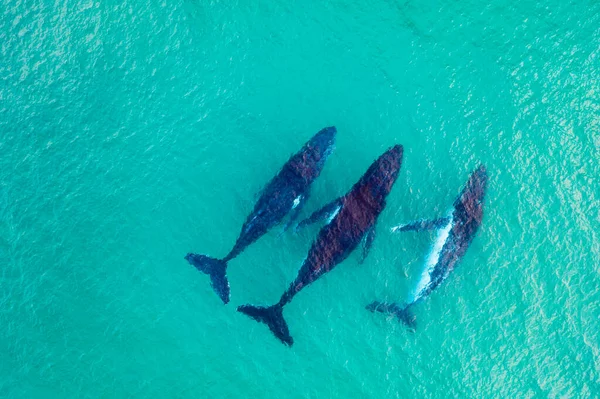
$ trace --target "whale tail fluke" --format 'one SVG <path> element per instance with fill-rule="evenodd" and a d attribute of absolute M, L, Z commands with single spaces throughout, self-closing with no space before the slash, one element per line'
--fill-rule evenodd
<path fill-rule="evenodd" d="M 289 333 L 289 329 L 282 313 L 284 307 L 279 304 L 268 307 L 264 307 L 248 305 L 240 306 L 236 309 L 240 312 L 245 314 L 255 320 L 266 324 L 276 337 L 285 345 L 292 346 L 293 342 L 293 339 Z"/>
<path fill-rule="evenodd" d="M 227 265 L 226 261 L 198 254 L 188 253 L 185 257 L 186 260 L 197 269 L 202 272 L 209 275 L 211 280 L 211 285 L 213 289 L 225 304 L 229 303 L 230 289 L 226 274 Z"/>
<path fill-rule="evenodd" d="M 410 310 L 411 305 L 403 307 L 395 303 L 385 303 L 376 301 L 366 306 L 366 309 L 374 312 L 378 312 L 386 314 L 392 314 L 400 321 L 409 327 L 410 329 L 415 330 L 416 328 L 416 318 Z"/>

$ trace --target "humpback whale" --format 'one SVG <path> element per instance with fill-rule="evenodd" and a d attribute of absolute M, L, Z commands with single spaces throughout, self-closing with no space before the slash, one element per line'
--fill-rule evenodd
<path fill-rule="evenodd" d="M 264 307 L 248 305 L 240 306 L 237 310 L 260 322 L 265 323 L 280 341 L 289 346 L 294 344 L 282 312 L 285 305 L 291 301 L 296 294 L 347 258 L 364 238 L 367 246 L 372 240 L 377 218 L 386 205 L 386 198 L 398 176 L 402 161 L 403 147 L 397 144 L 380 156 L 346 195 L 333 201 L 311 215 L 302 225 L 314 222 L 322 218 L 328 217 L 329 221 L 320 231 L 300 269 L 297 276 L 275 305 Z"/>
<path fill-rule="evenodd" d="M 425 269 L 412 297 L 405 305 L 395 303 L 374 302 L 365 307 L 371 311 L 392 314 L 412 329 L 416 328 L 415 316 L 411 314 L 410 310 L 414 305 L 428 297 L 448 276 L 462 258 L 473 239 L 481 223 L 483 216 L 483 202 L 487 186 L 488 177 L 485 167 L 481 164 L 470 176 L 466 185 L 459 196 L 455 201 L 452 208 L 447 216 L 433 220 L 419 220 L 406 224 L 393 227 L 391 231 L 410 231 L 437 230 L 438 232 L 434 245 L 426 261 Z"/>
<path fill-rule="evenodd" d="M 320 174 L 328 157 L 334 149 L 336 127 L 328 127 L 321 130 L 314 136 L 295 154 L 286 162 L 280 171 L 264 188 L 252 211 L 243 225 L 239 236 L 230 252 L 222 260 L 189 252 L 184 258 L 200 271 L 210 276 L 212 288 L 226 305 L 229 301 L 230 289 L 226 275 L 227 262 L 235 258 L 248 246 L 265 234 L 269 229 L 278 224 L 291 212 L 290 218 L 284 230 L 288 228 L 296 219 L 309 196 L 310 185 Z"/>

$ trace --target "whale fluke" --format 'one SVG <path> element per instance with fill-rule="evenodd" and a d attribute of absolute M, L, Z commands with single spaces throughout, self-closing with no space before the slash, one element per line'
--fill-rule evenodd
<path fill-rule="evenodd" d="M 400 321 L 406 325 L 413 330 L 417 329 L 416 328 L 416 318 L 409 310 L 410 306 L 402 307 L 395 303 L 384 303 L 376 301 L 366 306 L 366 309 L 372 312 L 377 312 L 389 314 L 393 314 Z"/>
<path fill-rule="evenodd" d="M 226 275 L 227 263 L 226 261 L 198 254 L 188 253 L 185 257 L 186 260 L 197 269 L 202 272 L 209 275 L 211 280 L 211 285 L 213 289 L 225 304 L 229 303 L 230 291 L 230 287 Z"/>
<path fill-rule="evenodd" d="M 293 344 L 293 339 L 289 333 L 289 329 L 282 313 L 284 307 L 278 304 L 268 307 L 264 307 L 248 305 L 240 306 L 236 309 L 240 312 L 245 314 L 255 320 L 266 324 L 276 337 L 282 341 L 285 345 L 292 346 Z"/>

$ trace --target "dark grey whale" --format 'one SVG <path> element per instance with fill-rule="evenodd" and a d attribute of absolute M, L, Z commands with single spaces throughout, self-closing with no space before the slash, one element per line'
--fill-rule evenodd
<path fill-rule="evenodd" d="M 243 225 L 239 236 L 233 248 L 224 258 L 218 259 L 203 255 L 188 253 L 184 258 L 199 270 L 209 275 L 211 279 L 211 286 L 225 304 L 229 302 L 230 290 L 229 284 L 226 276 L 227 262 L 239 255 L 244 249 L 265 234 L 268 230 L 281 222 L 291 211 L 291 216 L 285 228 L 289 227 L 295 220 L 309 197 L 310 187 L 313 182 L 320 174 L 327 159 L 334 149 L 336 127 L 329 127 L 321 130 L 314 136 L 295 154 L 286 162 L 278 174 L 266 185 L 252 211 Z"/>
<path fill-rule="evenodd" d="M 363 240 L 370 245 L 378 216 L 386 206 L 386 198 L 398 176 L 402 161 L 403 147 L 398 145 L 391 148 L 379 157 L 345 196 L 335 200 L 312 215 L 302 225 L 316 221 L 323 217 L 329 217 L 329 223 L 321 229 L 298 273 L 296 279 L 283 294 L 278 303 L 269 307 L 246 305 L 238 307 L 239 311 L 259 322 L 267 324 L 273 334 L 285 344 L 290 346 L 294 343 L 282 313 L 285 305 L 291 301 L 295 295 L 347 258 L 350 254 Z"/>
<path fill-rule="evenodd" d="M 415 291 L 415 295 L 406 304 L 374 302 L 367 306 L 367 310 L 395 315 L 398 319 L 413 329 L 416 327 L 415 317 L 411 314 L 410 310 L 414 305 L 428 297 L 448 276 L 464 256 L 480 225 L 483 217 L 483 202 L 487 186 L 488 179 L 485 167 L 481 164 L 470 176 L 468 182 L 455 202 L 449 216 L 434 220 L 421 220 L 394 227 L 391 231 L 405 231 L 438 230 L 438 235 L 433 248 L 426 262 L 426 269 Z"/>

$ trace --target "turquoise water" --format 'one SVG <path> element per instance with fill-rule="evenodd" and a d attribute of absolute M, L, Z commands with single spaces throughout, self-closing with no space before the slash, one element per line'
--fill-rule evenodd
<path fill-rule="evenodd" d="M 600 396 L 600 187 L 600 5 L 597 1 L 393 2 L 233 2 L 218 1 L 126 2 L 2 1 L 0 6 L 0 398 L 201 397 L 307 398 L 506 397 L 594 398 Z M 285 311 L 295 343 L 291 349 L 280 344 L 267 329 L 234 310 L 242 303 L 268 304 L 277 300 L 296 273 L 318 228 L 310 228 L 296 236 L 273 230 L 229 265 L 233 301 L 224 307 L 204 277 L 182 259 L 191 250 L 224 257 L 233 244 L 259 190 L 309 137 L 329 124 L 338 128 L 337 147 L 315 185 L 304 215 L 349 189 L 376 157 L 395 142 L 406 146 L 402 171 L 380 220 L 373 251 L 363 266 L 355 255 L 296 297 Z M 389 227 L 408 220 L 445 214 L 472 169 L 482 162 L 489 168 L 490 184 L 482 227 L 462 263 L 439 290 L 415 309 L 420 327 L 414 334 L 393 320 L 363 309 L 371 300 L 404 300 L 416 282 L 435 234 L 389 234 Z"/>

